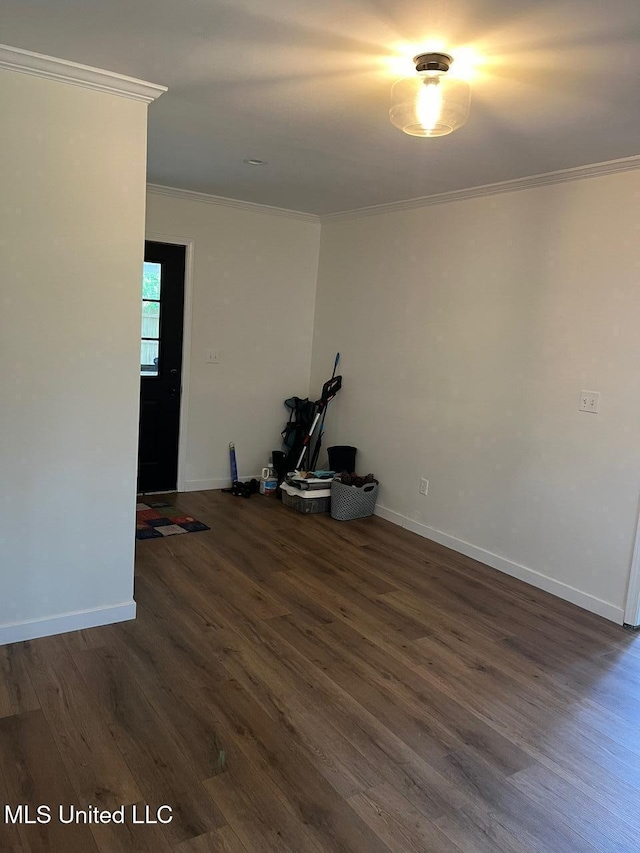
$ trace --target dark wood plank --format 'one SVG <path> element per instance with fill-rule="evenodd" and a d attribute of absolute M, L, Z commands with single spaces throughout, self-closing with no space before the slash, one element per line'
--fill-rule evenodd
<path fill-rule="evenodd" d="M 204 686 L 226 678 L 224 671 L 206 651 L 203 645 L 203 639 L 208 633 L 225 629 L 226 623 L 220 620 L 213 623 L 202 620 L 202 615 L 189 605 L 189 599 L 180 597 L 174 590 L 170 598 L 165 595 L 166 585 L 153 579 L 137 578 L 138 603 L 142 612 L 135 621 L 123 625 L 118 635 L 118 640 L 129 648 L 154 673 L 175 676 L 193 685 Z"/>
<path fill-rule="evenodd" d="M 10 822 L 5 821 L 3 813 L 0 817 L 0 853 L 25 853 L 26 848 L 22 846 L 18 826 Z M 5 781 L 0 762 L 0 805 L 3 809 L 5 805 L 9 805 L 13 806 L 16 801 L 14 796 L 9 794 Z"/>
<path fill-rule="evenodd" d="M 250 761 L 273 780 L 321 850 L 355 853 L 389 853 L 381 839 L 351 812 L 348 805 L 289 739 L 285 728 L 266 715 L 237 683 L 230 681 L 209 697 L 217 715 L 225 720 L 228 728 L 235 730 L 237 740 Z"/>
<path fill-rule="evenodd" d="M 438 767 L 446 778 L 466 793 L 483 820 L 486 813 L 498 814 L 501 822 L 514 837 L 522 840 L 526 849 L 562 853 L 594 853 L 598 849 L 570 828 L 554 812 L 538 808 L 534 802 L 516 788 L 509 779 L 469 751 L 461 748 L 438 762 Z"/>
<path fill-rule="evenodd" d="M 640 835 L 640 810 L 636 810 L 635 816 L 627 811 L 623 816 L 602 806 L 595 800 L 585 794 L 573 784 L 542 765 L 536 764 L 514 775 L 511 779 L 512 784 L 545 811 L 549 811 L 559 816 L 564 824 L 600 849 L 617 853 L 626 853 L 638 846 Z"/>
<path fill-rule="evenodd" d="M 547 695 L 541 695 L 534 684 L 527 687 L 497 673 L 488 665 L 484 670 L 471 673 L 460 673 L 452 669 L 447 689 L 452 698 L 456 698 L 472 711 L 484 719 L 504 735 L 546 766 L 572 779 L 574 784 L 606 806 L 615 807 L 622 816 L 635 811 L 634 803 L 640 799 L 640 767 L 636 753 L 601 731 L 595 730 L 566 704 L 553 702 Z M 622 785 L 628 792 L 628 798 L 619 798 L 619 790 Z"/>
<path fill-rule="evenodd" d="M 190 765 L 195 776 L 200 780 L 211 777 L 220 771 L 224 746 L 220 741 L 217 722 L 203 697 L 203 689 L 206 684 L 215 684 L 215 689 L 231 677 L 219 667 L 211 666 L 211 671 L 217 674 L 217 679 L 203 679 L 198 671 L 197 681 L 191 680 L 189 671 L 180 671 L 158 659 L 158 650 L 169 648 L 155 632 L 147 633 L 146 626 L 137 625 L 127 632 L 126 638 L 116 644 L 122 664 L 129 671 L 147 700 L 170 732 Z M 157 666 L 150 667 L 150 661 L 157 662 Z M 212 655 L 204 655 L 213 663 Z"/>
<path fill-rule="evenodd" d="M 179 845 L 175 849 L 176 853 L 247 853 L 247 849 L 240 841 L 237 836 L 228 825 L 219 829 L 185 842 Z"/>
<path fill-rule="evenodd" d="M 39 701 L 35 693 L 29 674 L 27 663 L 24 657 L 24 648 L 22 643 L 0 647 L 0 717 L 10 716 L 39 708 Z"/>
<path fill-rule="evenodd" d="M 333 621 L 336 617 L 328 610 L 314 597 L 310 597 L 305 591 L 300 589 L 295 583 L 288 572 L 274 572 L 267 582 L 269 587 L 288 607 L 290 612 L 294 614 L 299 623 L 311 626 L 327 624 Z"/>
<path fill-rule="evenodd" d="M 280 654 L 274 651 L 273 639 L 257 647 L 241 637 L 227 637 L 221 639 L 217 652 L 226 669 L 266 713 L 283 726 L 291 743 L 301 750 L 316 770 L 345 798 L 380 783 L 382 779 L 365 758 L 332 723 L 305 691 L 303 686 L 290 678 L 288 672 L 282 668 Z"/>
<path fill-rule="evenodd" d="M 0 776 L 4 777 L 7 796 L 6 804 L 15 807 L 20 804 L 28 804 L 34 807 L 45 805 L 51 809 L 51 820 L 48 824 L 19 825 L 18 831 L 24 850 L 30 853 L 49 853 L 60 850 L 66 853 L 91 853 L 97 849 L 89 827 L 82 824 L 62 824 L 58 819 L 59 806 L 78 805 L 76 796 L 43 712 L 39 710 L 0 719 Z"/>
<path fill-rule="evenodd" d="M 119 824 L 110 823 L 92 825 L 91 830 L 100 853 L 171 853 L 174 849 L 167 839 L 160 825 L 134 824 L 132 809 L 129 805 L 125 811 L 125 824 Z M 144 809 L 148 804 L 151 809 L 151 804 L 140 802 L 135 804 L 138 816 L 144 814 Z"/>
<path fill-rule="evenodd" d="M 77 653 L 74 657 L 82 674 L 134 777 L 147 802 L 154 808 L 163 804 L 170 805 L 174 811 L 173 821 L 163 828 L 170 842 L 174 844 L 205 833 L 224 824 L 224 820 L 198 779 L 196 770 L 184 754 L 181 743 L 170 727 L 165 724 L 142 690 L 133 671 L 127 668 L 121 659 L 110 650 L 96 649 Z"/>
<path fill-rule="evenodd" d="M 391 785 L 385 784 L 351 797 L 349 801 L 355 811 L 386 844 L 393 853 L 455 853 L 459 853 L 459 849 L 439 828 L 416 809 Z"/>
<path fill-rule="evenodd" d="M 239 740 L 233 728 L 223 733 L 227 748 L 225 771 L 203 783 L 236 836 L 248 851 L 264 851 L 268 853 L 281 853 L 286 850 L 319 853 L 322 849 L 314 840 L 292 805 L 282 793 L 269 773 L 250 761 L 238 744 Z"/>
<path fill-rule="evenodd" d="M 440 815 L 465 803 L 466 799 L 424 759 L 349 693 L 332 679 L 326 666 L 316 660 L 315 653 L 317 645 L 313 631 L 305 628 L 301 630 L 287 616 L 269 622 L 269 628 L 286 641 L 278 643 L 272 636 L 261 648 L 262 653 L 267 645 L 274 658 L 280 662 L 280 675 L 289 678 L 291 685 L 302 693 L 310 704 L 316 704 L 326 713 L 347 739 L 367 760 L 383 778 L 396 786 L 413 805 L 427 817 Z"/>
<path fill-rule="evenodd" d="M 533 844 L 530 838 L 521 838 L 514 834 L 505 824 L 510 823 L 502 815 L 488 809 L 470 804 L 458 810 L 451 811 L 437 819 L 434 824 L 464 853 L 531 853 L 535 850 L 539 853 L 548 853 Z"/>
<path fill-rule="evenodd" d="M 505 773 L 513 773 L 533 763 L 531 756 L 475 715 L 402 662 L 343 623 L 338 623 L 314 632 L 335 649 L 349 665 L 351 669 L 378 686 L 381 696 L 397 696 L 402 703 L 415 711 L 423 722 L 424 731 L 450 751 L 464 745 L 471 748 Z"/>
<path fill-rule="evenodd" d="M 25 653 L 30 665 L 31 677 L 43 710 L 77 796 L 80 807 L 98 806 L 104 810 L 138 802 L 142 795 L 117 747 L 116 743 L 91 696 L 75 664 L 60 638 L 32 641 L 25 644 Z"/>
<path fill-rule="evenodd" d="M 327 609 L 334 614 L 334 618 L 343 620 L 375 635 L 382 633 L 402 635 L 405 639 L 417 639 L 430 633 L 424 623 L 404 614 L 389 606 L 383 595 L 374 600 L 352 591 L 343 590 L 339 592 L 307 571 L 302 566 L 289 574 L 291 581 L 310 598 L 318 598 Z"/>
<path fill-rule="evenodd" d="M 396 691 L 372 668 L 364 666 L 358 667 L 351 658 L 345 660 L 346 648 L 340 643 L 336 643 L 324 629 L 314 629 L 310 641 L 309 659 L 321 667 L 348 695 L 377 719 L 390 731 L 403 741 L 416 753 L 428 761 L 432 756 L 446 754 L 452 746 L 440 738 L 434 731 L 421 707 Z"/>

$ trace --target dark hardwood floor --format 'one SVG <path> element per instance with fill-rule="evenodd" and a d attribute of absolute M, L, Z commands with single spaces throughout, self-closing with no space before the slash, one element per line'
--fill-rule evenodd
<path fill-rule="evenodd" d="M 206 853 L 267 853 L 271 851 L 367 853 L 627 853 L 640 847 L 640 638 L 590 614 L 376 518 L 340 524 L 325 516 L 301 516 L 271 498 L 238 499 L 213 492 L 176 496 L 180 507 L 211 526 L 211 531 L 138 542 L 136 587 L 137 621 L 0 648 L 0 804 L 50 804 L 56 810 L 51 824 L 14 826 L 0 821 L 0 851 L 71 853 Z M 170 805 L 173 822 L 151 825 L 117 824 L 59 825 L 57 805 L 108 808 Z"/>

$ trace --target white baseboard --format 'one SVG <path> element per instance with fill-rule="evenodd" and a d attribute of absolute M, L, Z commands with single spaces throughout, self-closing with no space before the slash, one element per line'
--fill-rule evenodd
<path fill-rule="evenodd" d="M 399 526 L 516 578 L 620 625 L 624 623 L 624 613 L 623 609 L 517 563 L 431 527 L 415 521 L 398 513 L 378 505 L 375 510 L 376 515 Z"/>
<path fill-rule="evenodd" d="M 12 643 L 65 633 L 135 619 L 136 613 L 136 601 L 132 601 L 106 607 L 64 614 L 43 619 L 0 625 L 0 646 Z"/>
<path fill-rule="evenodd" d="M 207 490 L 217 490 L 225 488 L 230 488 L 231 484 L 230 477 L 217 479 L 184 481 L 184 492 Z M 260 479 L 260 474 L 243 475 L 239 478 L 243 481 L 254 479 Z"/>

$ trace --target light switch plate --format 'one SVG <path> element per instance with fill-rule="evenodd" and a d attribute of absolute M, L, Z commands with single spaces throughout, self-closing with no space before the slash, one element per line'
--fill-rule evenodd
<path fill-rule="evenodd" d="M 220 361 L 220 355 L 219 350 L 209 349 L 206 352 L 206 362 L 209 363 L 218 364 Z"/>
<path fill-rule="evenodd" d="M 582 390 L 581 392 L 579 410 L 583 412 L 588 412 L 597 414 L 599 410 L 599 399 L 600 395 L 599 392 Z"/>

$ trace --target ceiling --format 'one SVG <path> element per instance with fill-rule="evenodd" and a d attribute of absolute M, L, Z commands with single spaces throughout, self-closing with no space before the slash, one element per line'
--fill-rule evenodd
<path fill-rule="evenodd" d="M 149 182 L 318 214 L 323 214 L 461 189 L 640 154 L 640 2 L 633 0 L 301 0 L 0 0 L 0 32 L 4 43 L 145 79 L 170 87 L 149 111 Z M 411 57 L 421 50 L 436 47 L 449 48 L 472 79 L 472 106 L 468 124 L 451 136 L 435 139 L 411 138 L 392 127 L 387 118 L 391 82 L 412 69 Z M 245 157 L 268 160 L 264 167 L 243 164 Z"/>

